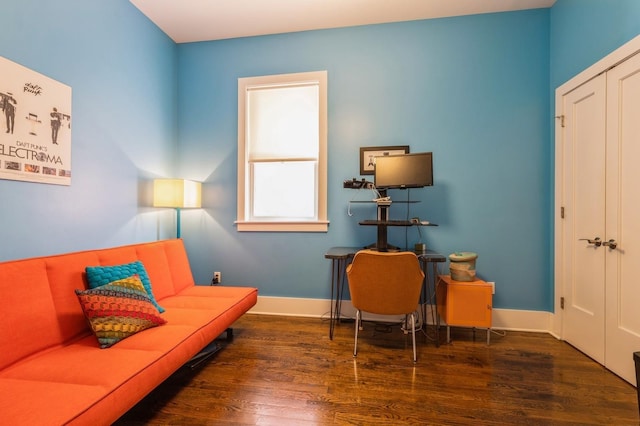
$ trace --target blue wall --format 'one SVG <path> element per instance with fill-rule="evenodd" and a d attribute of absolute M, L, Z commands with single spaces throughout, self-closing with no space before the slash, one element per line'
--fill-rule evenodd
<path fill-rule="evenodd" d="M 550 54 L 552 91 L 556 88 L 639 34 L 640 34 L 640 1 L 634 0 L 617 0 L 613 2 L 605 0 L 558 0 L 551 10 L 551 39 Z"/>
<path fill-rule="evenodd" d="M 50 2 L 22 0 L 3 3 L 0 14 L 0 55 L 8 59 L 72 87 L 72 185 L 62 186 L 0 180 L 1 217 L 0 236 L 0 259 L 11 259 L 153 240 L 163 236 L 161 229 L 164 222 L 172 223 L 171 212 L 160 212 L 149 208 L 148 183 L 154 176 L 172 176 L 177 139 L 176 94 L 177 67 L 176 62 L 177 46 L 126 0 L 69 0 Z"/>
<path fill-rule="evenodd" d="M 618 0 L 614 2 L 605 0 L 558 0 L 552 8 L 550 15 L 550 27 L 551 41 L 549 54 L 550 60 L 550 116 L 555 117 L 555 89 L 627 42 L 640 34 L 640 2 L 636 0 Z M 550 234 L 553 239 L 554 227 L 553 218 L 557 211 L 551 198 L 552 207 L 549 212 L 551 220 Z M 549 154 L 549 162 L 553 174 L 555 164 L 555 152 L 553 147 Z M 550 145 L 554 146 L 554 129 L 553 122 L 549 132 Z M 549 247 L 550 263 L 554 268 L 553 247 Z M 555 192 L 553 177 L 550 182 L 549 195 Z M 553 282 L 552 276 L 549 282 Z"/>
<path fill-rule="evenodd" d="M 329 246 L 370 244 L 375 238 L 375 229 L 357 226 L 358 221 L 375 216 L 373 205 L 354 204 L 348 217 L 348 201 L 371 199 L 371 193 L 342 189 L 342 180 L 358 176 L 358 155 L 360 146 L 408 144 L 413 152 L 434 151 L 436 186 L 409 193 L 419 204 L 392 206 L 392 217 L 419 216 L 441 225 L 425 230 L 427 245 L 445 254 L 458 250 L 478 251 L 478 272 L 483 278 L 497 282 L 496 308 L 553 310 L 553 89 L 640 32 L 640 3 L 635 0 L 559 0 L 552 9 L 462 17 L 176 45 L 126 0 L 62 0 L 55 2 L 26 0 L 4 3 L 0 17 L 0 55 L 73 87 L 73 179 L 70 187 L 0 180 L 0 260 L 169 238 L 174 230 L 173 212 L 150 208 L 150 179 L 159 176 L 180 176 L 204 181 L 204 209 L 183 212 L 183 232 L 197 281 L 208 282 L 214 269 L 222 271 L 224 283 L 258 285 L 262 295 L 317 298 L 329 297 L 329 261 L 322 256 Z M 325 69 L 329 74 L 329 233 L 316 234 L 238 233 L 233 225 L 236 215 L 237 77 Z M 405 246 L 404 229 L 394 229 L 389 236 L 392 243 Z M 406 244 L 412 246 L 419 238 L 414 227 L 406 235 Z M 406 200 L 407 192 L 390 192 L 393 200 Z"/>
<path fill-rule="evenodd" d="M 375 228 L 358 226 L 359 220 L 375 218 L 374 205 L 352 205 L 353 217 L 347 214 L 349 200 L 373 199 L 372 193 L 342 189 L 342 180 L 359 176 L 359 147 L 381 145 L 410 145 L 412 152 L 434 151 L 435 187 L 411 191 L 411 198 L 423 202 L 410 206 L 395 203 L 390 210 L 393 218 L 418 216 L 440 225 L 426 229 L 426 243 L 444 255 L 459 250 L 479 252 L 478 271 L 483 278 L 497 282 L 496 308 L 548 310 L 551 291 L 547 251 L 549 195 L 546 190 L 550 173 L 548 158 L 549 53 L 549 10 L 530 11 L 380 25 L 179 45 L 179 112 L 180 166 L 183 174 L 205 181 L 205 212 L 191 214 L 197 217 L 185 235 L 198 234 L 206 238 L 186 238 L 196 275 L 205 282 L 214 270 L 222 270 L 225 282 L 258 284 L 262 295 L 320 298 L 329 298 L 329 261 L 322 256 L 330 246 L 360 246 L 375 241 Z M 327 69 L 329 82 L 329 233 L 323 234 L 238 233 L 233 223 L 236 217 L 237 81 L 239 77 Z M 390 243 L 405 247 L 405 229 L 389 230 Z M 416 227 L 408 230 L 407 242 L 410 248 L 419 239 Z M 392 200 L 405 200 L 407 191 L 391 191 Z"/>

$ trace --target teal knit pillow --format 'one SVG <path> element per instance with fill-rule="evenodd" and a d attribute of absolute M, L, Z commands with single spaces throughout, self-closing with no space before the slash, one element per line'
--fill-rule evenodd
<path fill-rule="evenodd" d="M 158 304 L 153 294 L 150 280 L 144 265 L 139 261 L 130 263 L 112 266 L 91 266 L 85 268 L 88 283 L 90 288 L 95 288 L 106 285 L 112 282 L 130 277 L 136 275 L 139 277 L 152 303 L 158 310 L 161 313 L 166 310 Z"/>

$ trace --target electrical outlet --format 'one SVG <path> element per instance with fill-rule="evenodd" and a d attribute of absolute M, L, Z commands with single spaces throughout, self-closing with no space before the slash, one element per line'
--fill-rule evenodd
<path fill-rule="evenodd" d="M 213 278 L 214 282 L 219 284 L 220 282 L 221 284 L 221 272 L 216 271 L 215 273 L 214 271 Z"/>
<path fill-rule="evenodd" d="M 495 282 L 487 282 L 487 284 L 491 285 L 492 290 L 492 294 L 495 294 Z"/>

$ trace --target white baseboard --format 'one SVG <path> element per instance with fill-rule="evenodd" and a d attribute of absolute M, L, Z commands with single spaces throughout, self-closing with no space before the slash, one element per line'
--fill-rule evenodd
<path fill-rule="evenodd" d="M 257 303 L 249 312 L 253 314 L 329 318 L 331 304 L 329 300 L 323 299 L 290 298 L 282 297 L 259 296 Z M 551 333 L 553 314 L 549 312 L 505 309 L 493 309 L 492 328 L 496 329 L 516 331 L 541 332 Z M 341 310 L 342 317 L 355 318 L 355 310 L 351 304 L 350 300 L 343 300 Z M 431 306 L 428 305 L 427 322 L 432 324 Z M 367 314 L 364 319 L 376 319 L 380 316 Z M 402 317 L 397 317 L 398 321 L 402 321 Z M 388 320 L 390 317 L 380 317 Z"/>

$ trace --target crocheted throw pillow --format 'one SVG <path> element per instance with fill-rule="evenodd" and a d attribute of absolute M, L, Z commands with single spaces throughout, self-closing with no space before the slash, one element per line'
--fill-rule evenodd
<path fill-rule="evenodd" d="M 159 312 L 151 301 L 139 277 L 133 276 L 92 289 L 86 290 L 75 290 L 84 314 L 87 319 L 92 330 L 99 342 L 101 348 L 107 348 L 126 338 L 146 329 L 158 326 L 166 323 L 165 319 L 161 317 Z"/>

